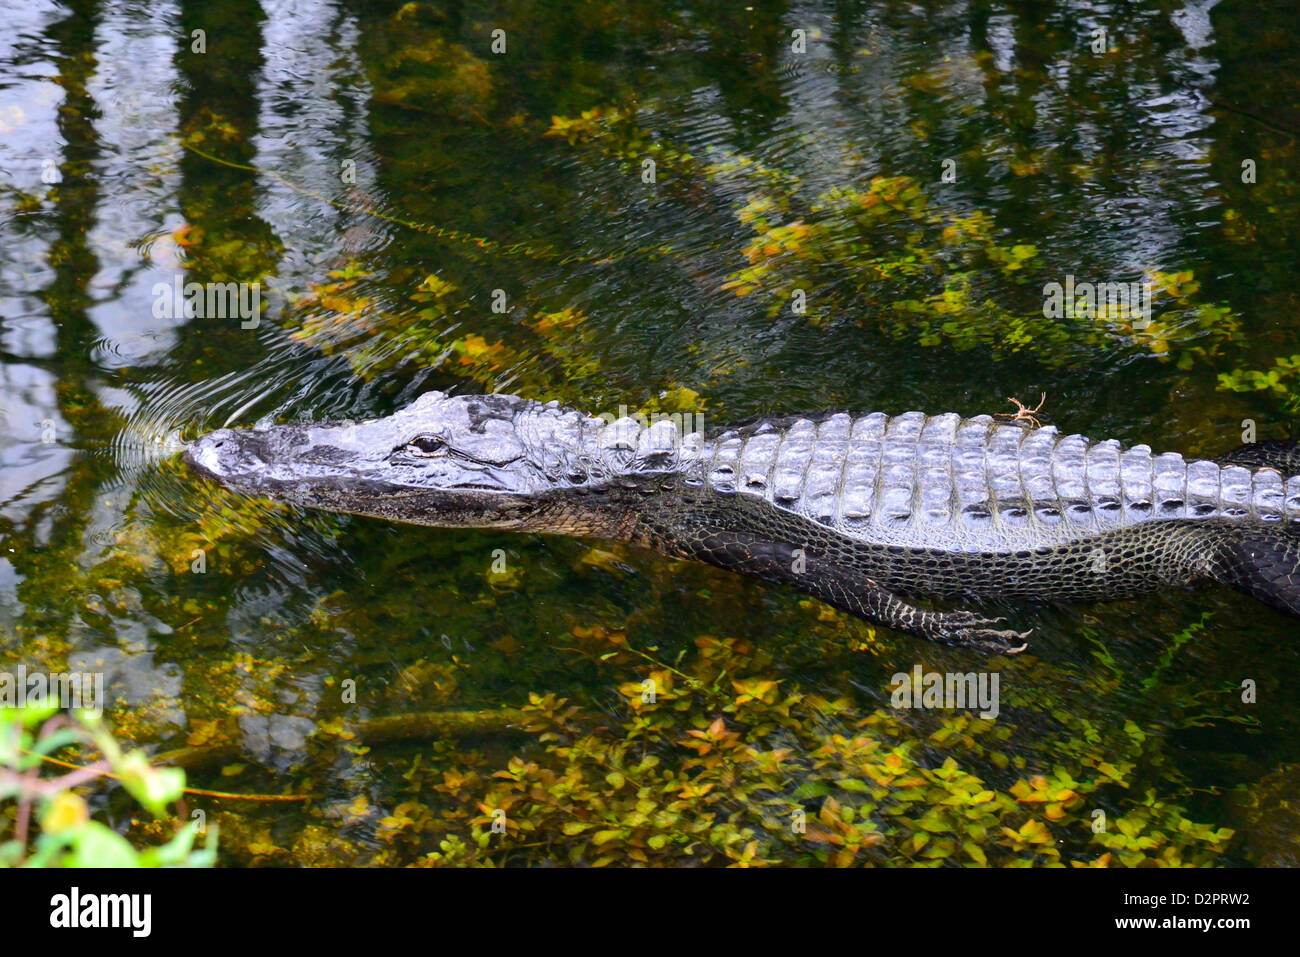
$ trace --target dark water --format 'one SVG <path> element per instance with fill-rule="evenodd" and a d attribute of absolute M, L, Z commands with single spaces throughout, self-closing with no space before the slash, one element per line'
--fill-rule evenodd
<path fill-rule="evenodd" d="M 606 413 L 625 407 L 702 415 L 711 425 L 760 413 L 828 409 L 1000 412 L 1047 392 L 1043 417 L 1065 430 L 1209 456 L 1258 437 L 1295 437 L 1300 404 L 1296 138 L 1300 125 L 1295 7 L 1224 3 L 445 3 L 7 3 L 0 52 L 0 662 L 103 671 L 118 734 L 156 752 L 209 748 L 189 782 L 208 791 L 304 796 L 290 803 L 193 796 L 220 823 L 228 863 L 413 863 L 471 825 L 463 809 L 510 760 L 563 762 L 534 731 L 424 733 L 399 744 L 348 736 L 369 720 L 423 712 L 488 713 L 553 693 L 581 707 L 584 732 L 618 736 L 629 713 L 618 687 L 647 676 L 645 659 L 589 646 L 610 632 L 689 673 L 705 635 L 762 650 L 751 670 L 801 698 L 800 721 L 828 739 L 889 708 L 894 672 L 998 670 L 1003 691 L 998 749 L 970 746 L 957 763 L 1000 794 L 1039 775 L 1094 784 L 1049 824 L 1062 861 L 1092 862 L 1107 850 L 1090 829 L 1099 808 L 1111 819 L 1147 814 L 1181 851 L 1164 863 L 1294 863 L 1300 823 L 1285 808 L 1298 762 L 1296 624 L 1239 595 L 1209 589 L 1089 608 L 1011 608 L 1006 614 L 1034 632 L 1030 655 L 994 664 L 851 621 L 793 593 L 626 549 L 570 540 L 405 528 L 251 504 L 190 476 L 174 455 L 182 442 L 218 425 L 383 415 L 428 389 L 513 392 Z M 1067 278 L 1158 286 L 1148 325 L 1123 317 L 1044 318 L 1043 285 Z M 259 320 L 188 316 L 159 304 L 175 281 L 260 283 Z M 492 836 L 497 860 L 581 860 L 586 836 L 524 840 L 514 833 Z M 820 812 L 806 738 L 763 794 Z M 754 749 L 777 748 L 781 731 L 700 705 L 672 740 L 723 715 Z M 922 767 L 943 765 L 930 725 L 906 715 L 896 741 Z M 773 838 L 759 854 L 781 864 L 819 861 L 822 848 Z M 446 821 L 391 834 L 403 802 Z M 1005 823 L 1019 829 L 1033 803 L 1011 799 Z M 757 799 L 738 792 L 721 805 L 742 819 Z"/>

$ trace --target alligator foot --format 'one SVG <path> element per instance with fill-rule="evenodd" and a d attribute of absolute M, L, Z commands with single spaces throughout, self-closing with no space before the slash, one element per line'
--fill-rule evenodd
<path fill-rule="evenodd" d="M 1033 630 L 1021 632 L 1010 629 L 999 629 L 993 626 L 1006 623 L 1005 618 L 986 618 L 969 611 L 958 610 L 949 612 L 924 612 L 923 634 L 925 638 L 949 645 L 972 648 L 991 653 L 1016 654 L 1024 651 L 1028 644 L 1025 640 Z"/>

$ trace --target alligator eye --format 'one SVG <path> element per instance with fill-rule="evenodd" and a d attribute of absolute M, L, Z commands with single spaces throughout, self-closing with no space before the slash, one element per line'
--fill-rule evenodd
<path fill-rule="evenodd" d="M 423 457 L 431 457 L 443 454 L 447 451 L 447 443 L 439 437 L 428 435 L 421 435 L 411 440 L 406 446 L 406 450 L 413 455 Z"/>

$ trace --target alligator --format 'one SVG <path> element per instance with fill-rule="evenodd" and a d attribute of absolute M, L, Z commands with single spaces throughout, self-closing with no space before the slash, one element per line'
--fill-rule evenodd
<path fill-rule="evenodd" d="M 213 431 L 186 446 L 186 459 L 196 471 L 234 489 L 310 508 L 431 526 L 492 528 L 624 541 L 797 588 L 862 619 L 930 640 L 992 653 L 1021 651 L 1028 635 L 969 608 L 1028 599 L 1071 602 L 1122 598 L 1209 581 L 1230 585 L 1287 614 L 1300 618 L 1300 442 L 1255 442 L 1211 461 L 1068 435 L 1033 421 L 908 413 L 768 418 L 721 430 L 687 431 L 678 417 L 594 417 L 560 405 L 504 395 L 453 395 L 431 391 L 386 419 Z M 947 611 L 918 607 L 916 600 L 956 605 Z"/>

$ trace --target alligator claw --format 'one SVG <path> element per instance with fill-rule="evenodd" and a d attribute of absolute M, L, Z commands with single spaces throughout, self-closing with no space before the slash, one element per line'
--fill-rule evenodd
<path fill-rule="evenodd" d="M 1026 639 L 1032 631 L 1019 632 L 1014 630 L 1002 630 L 987 628 L 963 628 L 958 633 L 960 642 L 964 645 L 992 653 L 1017 654 L 1024 651 L 1028 646 Z M 1016 641 L 1021 643 L 1014 645 Z"/>
<path fill-rule="evenodd" d="M 1028 646 L 1027 638 L 1032 633 L 1032 629 L 1022 632 L 1011 629 L 998 629 L 991 626 L 1006 622 L 1004 618 L 986 619 L 971 615 L 971 620 L 964 620 L 953 623 L 957 626 L 947 630 L 948 639 L 951 644 L 968 647 L 995 654 L 1017 654 L 1024 651 Z"/>

